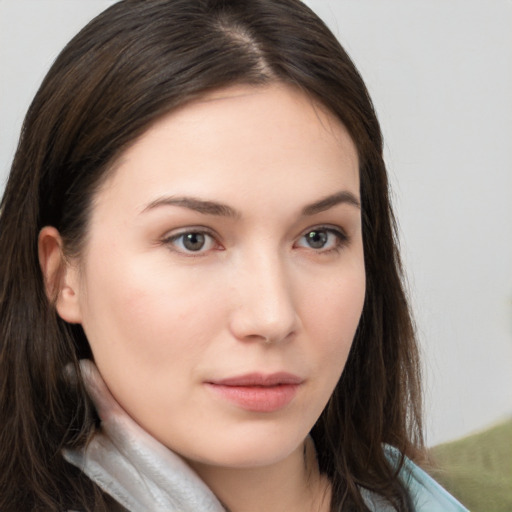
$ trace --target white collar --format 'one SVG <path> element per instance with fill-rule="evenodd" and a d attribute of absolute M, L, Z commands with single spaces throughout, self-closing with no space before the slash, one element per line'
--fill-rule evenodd
<path fill-rule="evenodd" d="M 81 365 L 82 374 L 88 391 L 95 404 L 101 419 L 101 427 L 84 450 L 64 450 L 63 455 L 66 460 L 81 470 L 102 489 L 113 497 L 130 512 L 225 512 L 223 507 L 209 488 L 183 460 L 143 430 L 120 406 L 111 395 L 94 364 L 90 361 L 82 360 Z"/>

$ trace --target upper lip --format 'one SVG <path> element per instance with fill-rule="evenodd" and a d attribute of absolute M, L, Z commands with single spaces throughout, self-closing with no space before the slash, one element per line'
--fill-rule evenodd
<path fill-rule="evenodd" d="M 292 385 L 301 384 L 304 380 L 303 378 L 287 372 L 279 372 L 270 374 L 257 373 L 253 373 L 216 380 L 209 381 L 211 384 L 227 386 L 254 386 L 267 387 L 287 384 Z"/>

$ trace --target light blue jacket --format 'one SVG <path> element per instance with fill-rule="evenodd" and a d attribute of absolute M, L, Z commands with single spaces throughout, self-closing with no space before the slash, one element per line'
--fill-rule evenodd
<path fill-rule="evenodd" d="M 416 512 L 468 512 L 468 510 L 452 496 L 431 477 L 409 459 L 405 458 L 404 464 L 400 474 L 400 478 L 404 485 L 408 490 Z M 386 512 L 394 510 L 389 506 L 382 502 L 382 499 L 368 493 L 363 492 L 363 496 L 370 510 L 377 512 Z M 396 463 L 399 456 L 398 452 L 393 447 L 385 447 L 386 454 L 392 463 Z"/>

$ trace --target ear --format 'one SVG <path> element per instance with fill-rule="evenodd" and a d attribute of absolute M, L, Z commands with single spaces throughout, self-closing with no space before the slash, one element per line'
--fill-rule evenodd
<path fill-rule="evenodd" d="M 55 303 L 58 314 L 64 320 L 70 323 L 81 323 L 81 317 L 79 295 L 79 275 L 77 266 L 66 259 L 62 247 L 62 240 L 57 229 L 51 226 L 46 226 L 40 231 L 38 241 L 38 247 L 39 261 L 44 280 L 45 287 L 47 296 L 50 301 Z"/>

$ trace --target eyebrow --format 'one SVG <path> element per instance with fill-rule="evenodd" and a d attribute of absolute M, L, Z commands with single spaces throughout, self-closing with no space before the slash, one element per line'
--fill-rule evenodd
<path fill-rule="evenodd" d="M 306 206 L 303 208 L 302 213 L 305 216 L 310 216 L 327 210 L 339 204 L 348 204 L 360 209 L 361 207 L 360 202 L 354 194 L 348 191 L 341 191 L 328 196 L 316 202 Z"/>
<path fill-rule="evenodd" d="M 240 217 L 240 213 L 231 207 L 221 203 L 190 197 L 178 197 L 170 196 L 168 197 L 161 197 L 150 203 L 143 209 L 142 213 L 161 206 L 177 206 L 186 208 L 207 215 L 230 217 L 236 218 Z"/>
<path fill-rule="evenodd" d="M 234 218 L 241 218 L 241 213 L 226 204 L 187 196 L 183 197 L 166 196 L 157 199 L 148 204 L 142 211 L 142 213 L 163 206 L 176 206 L 185 208 L 207 215 L 220 216 Z M 324 198 L 311 204 L 305 206 L 302 210 L 302 216 L 311 216 L 329 209 L 339 204 L 348 204 L 360 209 L 360 203 L 354 194 L 348 191 L 341 191 Z"/>

